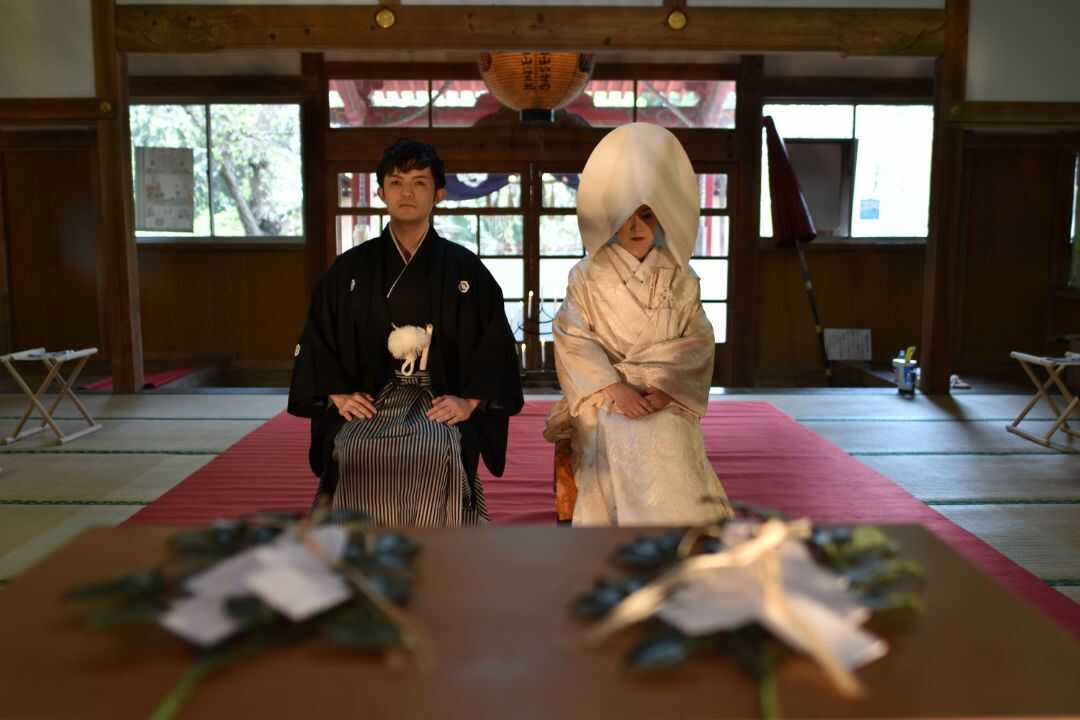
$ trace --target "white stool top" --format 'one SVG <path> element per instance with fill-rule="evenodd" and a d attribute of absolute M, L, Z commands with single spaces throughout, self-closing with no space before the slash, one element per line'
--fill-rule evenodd
<path fill-rule="evenodd" d="M 1022 361 L 1040 365 L 1045 367 L 1064 366 L 1080 366 L 1080 353 L 1067 352 L 1063 357 L 1052 357 L 1036 356 L 1015 351 L 1010 353 L 1010 357 Z"/>
<path fill-rule="evenodd" d="M 0 361 L 30 361 L 46 359 L 62 362 L 66 362 L 72 360 L 92 355 L 98 352 L 98 348 L 87 348 L 76 350 L 68 350 L 48 352 L 43 348 L 34 348 L 0 356 Z"/>

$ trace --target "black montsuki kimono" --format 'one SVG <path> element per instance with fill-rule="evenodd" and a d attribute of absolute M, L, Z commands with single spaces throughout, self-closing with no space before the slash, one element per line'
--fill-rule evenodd
<path fill-rule="evenodd" d="M 392 377 L 398 363 L 387 352 L 387 339 L 392 329 L 386 291 L 395 278 L 387 278 L 388 253 L 399 253 L 387 227 L 379 237 L 343 253 L 321 279 L 314 292 L 306 325 L 296 350 L 288 403 L 289 414 L 311 418 L 310 468 L 320 479 L 319 493 L 333 494 L 338 474 L 332 458 L 334 439 L 344 422 L 328 395 L 361 392 L 374 396 Z M 481 404 L 467 422 L 460 424 L 463 464 L 470 479 L 474 477 L 481 456 L 491 473 L 501 477 L 505 464 L 509 416 L 521 411 L 523 399 L 514 338 L 506 319 L 501 288 L 474 253 L 439 236 L 432 227 L 421 246 L 432 282 L 429 288 L 433 330 L 429 359 L 433 394 L 481 399 Z"/>

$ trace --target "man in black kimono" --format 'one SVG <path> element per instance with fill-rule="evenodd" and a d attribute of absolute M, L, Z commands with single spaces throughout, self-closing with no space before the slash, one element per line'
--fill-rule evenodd
<path fill-rule="evenodd" d="M 463 525 L 486 521 L 483 489 L 476 476 L 479 458 L 496 477 L 504 471 L 509 417 L 521 410 L 523 400 L 514 338 L 506 319 L 501 288 L 474 253 L 439 236 L 431 224 L 431 210 L 446 195 L 443 164 L 432 146 L 404 139 L 387 149 L 377 170 L 378 194 L 387 207 L 391 222 L 379 237 L 343 253 L 323 276 L 314 292 L 308 319 L 296 351 L 288 404 L 290 414 L 311 418 L 310 466 L 320 479 L 319 496 L 332 499 L 333 506 L 366 512 L 380 525 Z M 428 349 L 403 363 L 387 349 L 391 333 L 431 339 Z"/>

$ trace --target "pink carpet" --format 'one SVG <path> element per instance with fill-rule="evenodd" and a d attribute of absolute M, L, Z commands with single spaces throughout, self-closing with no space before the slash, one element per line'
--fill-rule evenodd
<path fill-rule="evenodd" d="M 787 514 L 827 522 L 913 523 L 924 525 L 965 557 L 1080 636 L 1080 606 L 896 485 L 769 404 L 762 402 L 714 401 L 703 424 L 709 456 L 731 499 L 777 509 Z M 128 521 L 140 524 L 196 524 L 266 509 L 304 510 L 309 506 L 317 483 L 306 465 L 308 422 L 282 414 L 261 426 Z M 554 523 L 552 476 L 552 446 L 542 439 L 541 430 L 550 402 L 528 402 L 522 413 L 512 419 L 507 467 L 503 478 L 493 478 L 481 467 L 491 519 L 496 524 Z"/>

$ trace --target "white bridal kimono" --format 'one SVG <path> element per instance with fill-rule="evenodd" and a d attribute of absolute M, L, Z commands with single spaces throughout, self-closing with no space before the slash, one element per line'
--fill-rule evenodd
<path fill-rule="evenodd" d="M 651 125 L 625 125 L 607 136 L 592 154 L 581 179 L 578 197 L 579 222 L 589 255 L 570 272 L 566 297 L 553 323 L 557 374 L 565 396 L 551 411 L 544 434 L 550 441 L 570 437 L 578 492 L 573 518 L 574 525 L 680 525 L 706 522 L 732 514 L 723 489 L 706 456 L 699 421 L 706 411 L 714 356 L 713 332 L 701 305 L 699 280 L 687 264 L 696 238 L 698 211 L 697 181 L 680 145 L 668 131 Z M 606 241 L 642 203 L 651 206 L 663 229 L 661 242 L 640 262 L 624 248 Z M 634 420 L 620 414 L 601 391 L 616 382 L 626 382 L 643 391 L 649 386 L 665 391 L 674 401 L 665 409 Z M 673 172 L 655 172 L 660 164 L 676 166 Z"/>

